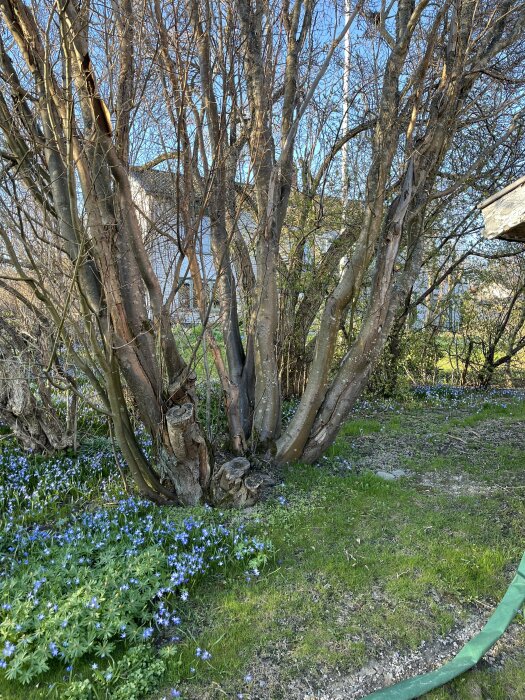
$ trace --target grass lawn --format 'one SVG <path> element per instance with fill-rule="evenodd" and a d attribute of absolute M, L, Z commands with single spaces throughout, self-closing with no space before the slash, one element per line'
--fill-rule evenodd
<path fill-rule="evenodd" d="M 171 645 L 162 682 L 148 700 L 169 698 L 174 687 L 188 700 L 236 699 L 251 700 L 357 699 L 400 678 L 427 671 L 446 659 L 479 630 L 507 588 L 525 546 L 525 465 L 523 461 L 525 402 L 519 395 L 491 394 L 442 396 L 433 392 L 404 404 L 362 403 L 320 465 L 292 465 L 278 474 L 280 482 L 269 500 L 245 512 L 220 515 L 234 525 L 244 524 L 248 534 L 273 543 L 273 552 L 261 571 L 244 571 L 242 566 L 208 576 L 192 590 L 178 629 L 180 639 Z M 435 700 L 525 699 L 525 632 L 520 615 L 499 644 L 474 671 L 425 697 Z M 47 697 L 44 687 L 60 673 L 56 671 L 40 686 L 19 686 L 0 677 L 0 700 Z M 403 469 L 407 475 L 389 482 L 374 472 Z M 196 650 L 205 649 L 212 655 L 205 660 Z"/>
<path fill-rule="evenodd" d="M 180 685 L 186 698 L 246 698 L 359 698 L 395 679 L 431 669 L 437 660 L 451 658 L 455 648 L 478 631 L 504 593 L 525 547 L 525 465 L 523 457 L 525 404 L 521 400 L 471 398 L 434 404 L 416 402 L 404 408 L 367 407 L 344 427 L 328 458 L 317 466 L 296 465 L 285 470 L 278 492 L 287 503 L 268 502 L 241 516 L 275 544 L 275 556 L 259 576 L 247 581 L 237 578 L 201 589 L 194 600 L 191 622 L 192 637 L 182 642 L 170 680 L 188 679 Z M 491 657 L 474 671 L 426 697 L 438 700 L 447 698 L 504 700 L 525 698 L 525 633 L 519 617 Z M 410 474 L 398 481 L 384 481 L 372 472 L 393 467 L 406 469 Z M 194 670 L 196 645 L 213 651 L 211 662 Z"/>

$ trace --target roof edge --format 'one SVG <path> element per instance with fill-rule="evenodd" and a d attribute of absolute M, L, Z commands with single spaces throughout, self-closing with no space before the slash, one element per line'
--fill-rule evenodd
<path fill-rule="evenodd" d="M 522 177 L 507 186 L 498 192 L 494 194 L 479 204 L 477 207 L 480 210 L 482 210 L 502 197 L 525 183 L 525 176 Z"/>

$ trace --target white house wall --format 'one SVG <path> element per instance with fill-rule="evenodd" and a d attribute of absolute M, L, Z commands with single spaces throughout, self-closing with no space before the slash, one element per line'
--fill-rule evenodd
<path fill-rule="evenodd" d="M 190 287 L 190 309 L 185 320 L 192 323 L 195 319 L 193 286 L 187 258 L 182 259 L 178 273 L 178 281 L 175 277 L 181 254 L 178 241 L 184 242 L 185 233 L 181 222 L 177 218 L 177 212 L 171 197 L 152 195 L 145 191 L 141 183 L 132 175 L 131 182 L 133 197 L 139 213 L 139 219 L 146 245 L 154 271 L 159 280 L 166 301 L 175 283 L 185 282 Z M 210 218 L 205 215 L 201 220 L 196 245 L 196 252 L 203 279 L 209 290 L 213 290 L 217 278 L 211 247 Z M 239 228 L 251 251 L 251 244 L 256 227 L 252 217 L 242 212 L 239 219 Z M 180 305 L 178 295 L 175 299 L 175 311 Z M 255 267 L 255 257 L 251 254 L 252 263 Z"/>

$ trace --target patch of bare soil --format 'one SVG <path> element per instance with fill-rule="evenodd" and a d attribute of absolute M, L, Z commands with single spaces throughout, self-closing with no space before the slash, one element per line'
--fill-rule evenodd
<path fill-rule="evenodd" d="M 417 649 L 409 651 L 393 651 L 379 643 L 374 656 L 367 664 L 354 673 L 347 674 L 331 669 L 319 669 L 316 674 L 300 675 L 295 673 L 286 640 L 279 641 L 272 650 L 261 655 L 253 666 L 250 678 L 241 691 L 233 691 L 226 685 L 222 687 L 216 683 L 207 689 L 183 688 L 185 697 L 192 700 L 217 700 L 221 698 L 238 698 L 242 700 L 358 700 L 375 691 L 405 679 L 434 670 L 453 658 L 468 641 L 481 630 L 490 615 L 490 611 L 480 609 L 470 615 L 465 622 L 455 627 L 449 634 L 421 644 Z M 504 662 L 522 649 L 524 638 L 523 627 L 514 623 L 479 664 L 496 669 L 501 668 Z"/>
<path fill-rule="evenodd" d="M 411 677 L 432 671 L 452 659 L 467 642 L 482 629 L 490 613 L 476 613 L 466 623 L 453 629 L 447 636 L 440 637 L 429 643 L 423 642 L 417 650 L 406 652 L 380 653 L 365 666 L 353 675 L 328 677 L 322 690 L 306 692 L 301 695 L 287 696 L 303 700 L 355 700 L 366 697 L 370 693 Z M 482 663 L 497 667 L 502 665 L 523 638 L 523 629 L 518 625 L 512 625 L 504 636 L 485 657 Z M 252 696 L 254 700 L 259 696 Z"/>
<path fill-rule="evenodd" d="M 458 465 L 467 460 L 479 464 L 480 469 L 497 470 L 499 461 L 494 450 L 499 447 L 525 449 L 525 434 L 520 421 L 492 419 L 477 424 L 475 428 L 454 426 L 445 432 L 438 430 L 431 424 L 423 424 L 414 419 L 414 429 L 400 433 L 379 432 L 354 438 L 351 443 L 355 456 L 354 466 L 357 472 L 369 470 L 381 476 L 390 473 L 397 479 L 396 471 L 403 468 L 406 473 L 399 476 L 408 476 L 423 488 L 434 489 L 451 496 L 472 495 L 489 495 L 511 488 L 525 488 L 525 483 L 522 472 L 508 475 L 504 483 L 490 483 L 478 480 L 472 475 L 460 470 L 412 471 L 403 467 L 416 459 L 419 463 L 438 457 L 458 460 Z"/>
<path fill-rule="evenodd" d="M 501 492 L 502 488 L 498 486 L 484 484 L 471 479 L 468 475 L 461 475 L 446 473 L 440 473 L 434 472 L 417 476 L 418 485 L 424 489 L 429 489 L 452 496 L 462 496 L 489 495 Z"/>

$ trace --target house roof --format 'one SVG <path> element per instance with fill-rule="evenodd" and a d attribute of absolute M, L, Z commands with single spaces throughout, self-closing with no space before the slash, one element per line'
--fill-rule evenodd
<path fill-rule="evenodd" d="M 521 185 L 525 184 L 525 176 L 522 177 L 486 199 L 478 205 L 478 209 L 482 210 L 491 204 L 495 202 Z"/>
<path fill-rule="evenodd" d="M 158 197 L 175 199 L 176 179 L 175 173 L 152 169 L 145 170 L 135 170 L 130 173 L 131 177 L 141 186 L 146 193 Z"/>
<path fill-rule="evenodd" d="M 484 237 L 490 240 L 496 238 L 514 242 L 525 243 L 525 175 L 481 203 L 478 207 L 482 212 L 485 224 Z"/>

